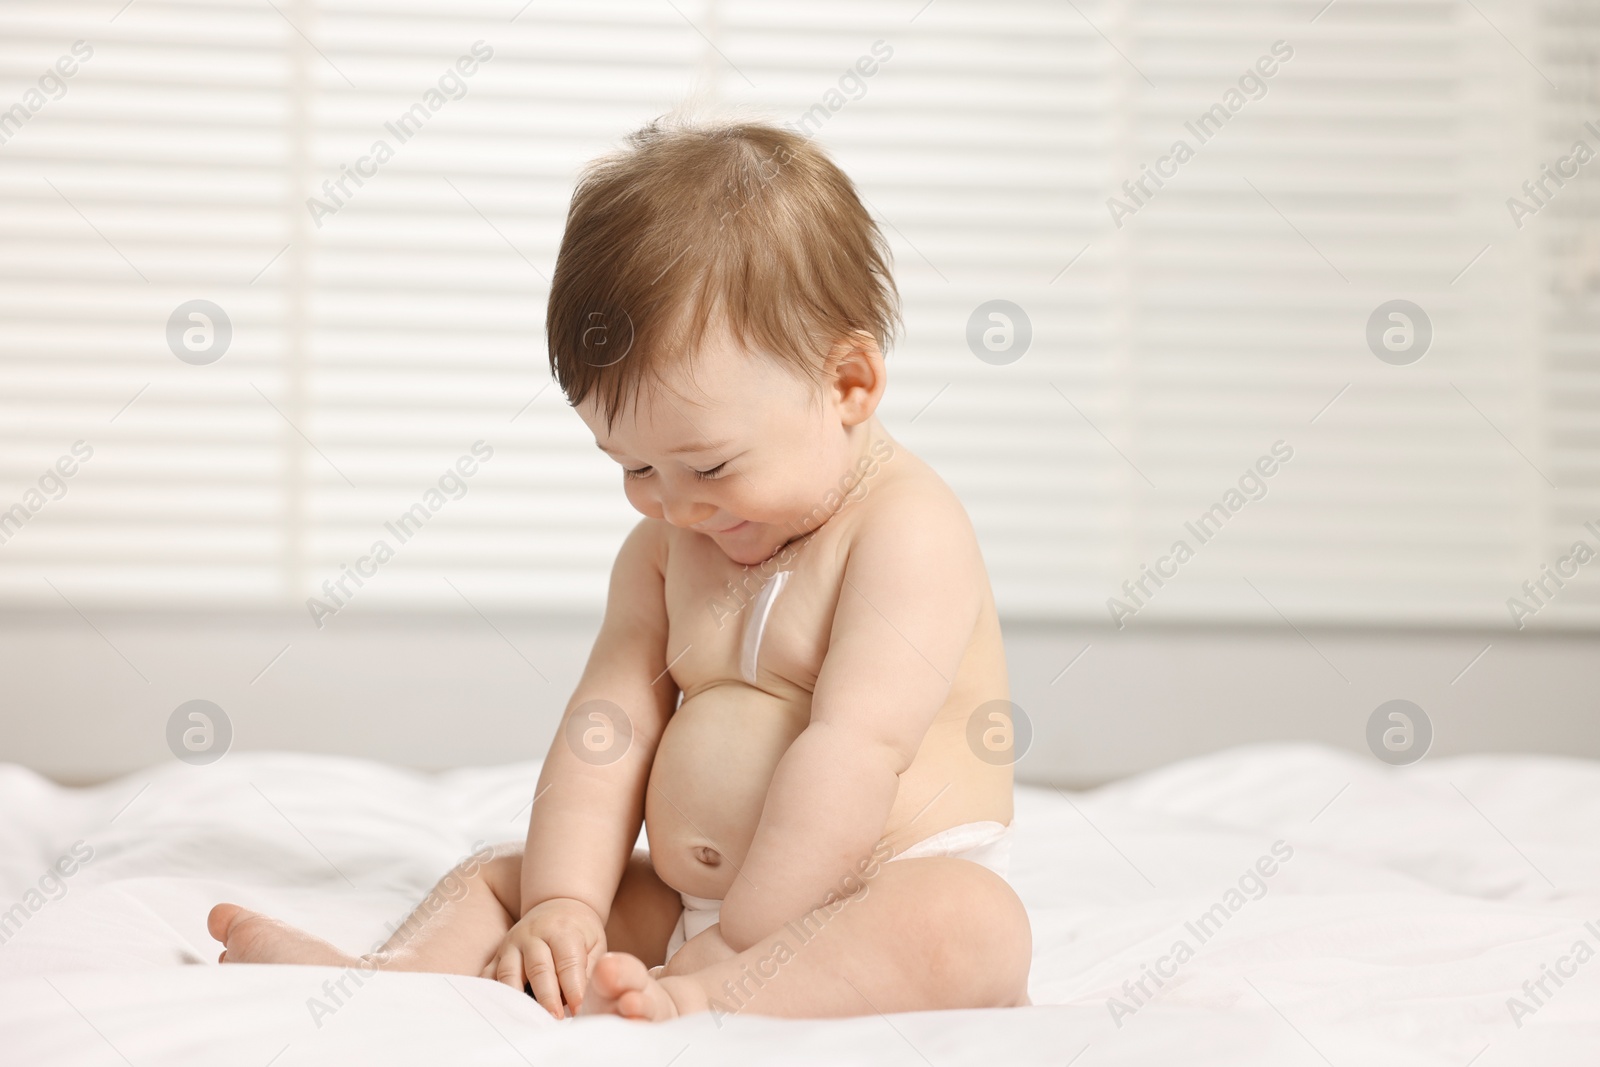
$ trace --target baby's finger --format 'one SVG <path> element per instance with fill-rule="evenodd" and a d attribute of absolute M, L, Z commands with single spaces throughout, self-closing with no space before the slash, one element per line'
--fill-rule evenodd
<path fill-rule="evenodd" d="M 494 979 L 522 993 L 524 986 L 524 980 L 521 954 L 518 947 L 508 943 L 502 949 L 495 963 Z"/>
<path fill-rule="evenodd" d="M 549 946 L 542 940 L 536 940 L 527 946 L 523 959 L 523 969 L 536 1001 L 559 1020 L 565 1018 L 557 976 Z"/>
<path fill-rule="evenodd" d="M 587 971 L 587 950 L 582 933 L 575 928 L 567 927 L 554 932 L 547 940 L 551 949 L 560 987 L 575 1015 L 581 1005 L 585 990 Z"/>

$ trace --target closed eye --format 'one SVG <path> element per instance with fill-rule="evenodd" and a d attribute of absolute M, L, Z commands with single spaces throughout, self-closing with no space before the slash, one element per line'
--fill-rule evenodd
<path fill-rule="evenodd" d="M 703 471 L 694 469 L 693 473 L 698 480 L 715 480 L 728 464 L 726 461 L 712 468 Z M 648 477 L 653 472 L 653 467 L 646 466 L 635 469 L 624 468 L 625 477 L 640 479 Z"/>
<path fill-rule="evenodd" d="M 712 480 L 716 478 L 723 469 L 728 465 L 726 461 L 710 469 L 703 471 L 696 470 L 694 473 L 699 480 Z"/>

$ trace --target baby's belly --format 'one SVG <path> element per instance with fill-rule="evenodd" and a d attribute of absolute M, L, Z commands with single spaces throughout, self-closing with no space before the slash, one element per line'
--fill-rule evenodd
<path fill-rule="evenodd" d="M 781 698 L 736 680 L 703 689 L 683 701 L 666 727 L 654 759 L 646 802 L 646 826 L 652 861 L 658 875 L 673 889 L 696 896 L 722 899 L 743 867 L 777 763 L 809 722 L 809 695 L 799 690 L 793 698 Z"/>

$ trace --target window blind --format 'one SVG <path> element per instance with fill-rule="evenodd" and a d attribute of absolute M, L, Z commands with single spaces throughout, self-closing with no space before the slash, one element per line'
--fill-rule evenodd
<path fill-rule="evenodd" d="M 1579 172 L 1561 185 L 1546 183 L 1552 194 L 1536 216 L 1525 219 L 1525 230 L 1536 231 L 1536 251 L 1548 281 L 1543 293 L 1544 338 L 1540 379 L 1552 476 L 1559 489 L 1550 495 L 1541 566 L 1571 558 L 1576 540 L 1600 548 L 1600 394 L 1600 175 L 1600 49 L 1600 12 L 1591 4 L 1567 0 L 1550 3 L 1540 14 L 1539 63 L 1554 84 L 1535 83 L 1551 102 L 1547 119 L 1539 125 L 1540 164 Z M 1527 606 L 1555 618 L 1581 618 L 1592 622 L 1600 613 L 1600 586 L 1591 573 L 1600 567 L 1590 562 L 1576 580 L 1555 574 L 1564 584 L 1546 581 L 1540 592 L 1545 604 Z M 1579 167 L 1575 149 L 1581 143 L 1595 158 Z"/>
<path fill-rule="evenodd" d="M 1517 228 L 1505 202 L 1584 132 L 1593 102 L 1594 18 L 1575 3 L 1165 3 L 1119 0 L 777 5 L 740 0 L 588 3 L 140 2 L 26 5 L 0 10 L 0 108 L 21 104 L 27 117 L 0 120 L 5 286 L 0 291 L 0 507 L 25 509 L 0 525 L 0 596 L 11 605 L 296 606 L 321 626 L 347 608 L 597 610 L 615 549 L 633 522 L 618 475 L 547 378 L 541 316 L 572 182 L 582 163 L 691 94 L 790 124 L 821 141 L 853 177 L 893 246 L 907 324 L 881 415 L 891 432 L 937 468 L 968 506 L 1006 615 L 1139 626 L 1161 620 L 1512 626 L 1508 603 L 1599 521 L 1593 164 Z M 1432 337 L 1420 359 L 1374 353 L 1368 320 L 1396 300 L 1421 308 Z M 1600 623 L 1600 594 L 1586 571 L 1543 600 L 1528 626 Z M 1015 347 L 996 353 L 981 341 L 994 328 Z M 45 78 L 63 56 L 77 61 L 72 77 Z"/>

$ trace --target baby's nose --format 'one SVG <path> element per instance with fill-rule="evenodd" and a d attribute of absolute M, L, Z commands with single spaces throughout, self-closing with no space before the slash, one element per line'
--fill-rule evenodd
<path fill-rule="evenodd" d="M 715 513 L 715 508 L 705 505 L 680 500 L 676 501 L 664 498 L 662 502 L 663 518 L 673 525 L 682 528 L 690 528 L 706 521 Z"/>

